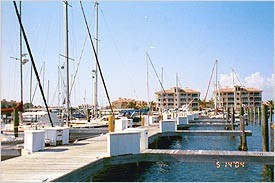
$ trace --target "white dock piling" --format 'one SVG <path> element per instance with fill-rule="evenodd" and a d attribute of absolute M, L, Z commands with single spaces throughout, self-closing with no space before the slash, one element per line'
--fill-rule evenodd
<path fill-rule="evenodd" d="M 140 132 L 127 132 L 123 131 L 125 132 L 112 132 L 107 134 L 107 151 L 109 156 L 114 156 L 126 154 L 139 154 L 140 152 Z"/>
<path fill-rule="evenodd" d="M 164 121 L 160 121 L 160 132 L 175 132 L 177 129 L 177 125 L 175 120 L 162 120 Z"/>
<path fill-rule="evenodd" d="M 39 151 L 44 149 L 45 145 L 45 130 L 25 130 L 24 135 L 24 149 L 30 152 L 34 152 Z"/>
<path fill-rule="evenodd" d="M 140 149 L 143 150 L 148 149 L 148 129 L 138 128 L 128 128 L 123 131 L 126 132 L 124 131 L 129 132 L 140 132 Z"/>

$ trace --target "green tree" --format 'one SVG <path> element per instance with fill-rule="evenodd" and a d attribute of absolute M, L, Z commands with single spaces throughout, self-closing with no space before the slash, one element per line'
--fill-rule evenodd
<path fill-rule="evenodd" d="M 138 108 L 136 102 L 137 101 L 131 101 L 127 104 L 127 108 L 139 109 Z"/>
<path fill-rule="evenodd" d="M 206 107 L 209 108 L 214 108 L 214 101 L 215 100 L 211 99 L 210 100 L 206 102 Z"/>
<path fill-rule="evenodd" d="M 25 103 L 23 106 L 24 110 L 29 108 L 33 108 L 35 106 L 31 103 Z"/>

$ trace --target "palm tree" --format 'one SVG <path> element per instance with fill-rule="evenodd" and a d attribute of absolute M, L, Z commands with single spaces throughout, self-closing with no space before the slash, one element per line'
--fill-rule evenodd
<path fill-rule="evenodd" d="M 269 117 L 273 115 L 272 114 L 274 109 L 274 100 L 269 100 L 268 99 L 267 104 L 270 108 L 269 111 Z M 272 120 L 272 116 L 270 119 Z"/>
<path fill-rule="evenodd" d="M 270 106 L 273 110 L 274 108 L 274 100 L 268 100 L 267 102 L 268 106 Z"/>

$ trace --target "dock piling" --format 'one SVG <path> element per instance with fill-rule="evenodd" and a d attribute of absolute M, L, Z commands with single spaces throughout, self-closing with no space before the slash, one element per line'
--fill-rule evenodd
<path fill-rule="evenodd" d="M 269 109 L 270 109 L 269 112 L 269 119 L 270 123 L 274 122 L 272 121 L 273 117 L 272 119 L 273 112 L 272 111 L 272 106 L 270 106 Z"/>
<path fill-rule="evenodd" d="M 261 117 L 260 112 L 260 107 L 257 107 L 258 113 L 258 123 L 260 126 L 260 121 Z"/>
<path fill-rule="evenodd" d="M 110 132 L 114 132 L 114 129 L 115 125 L 114 127 L 115 117 L 112 115 L 111 114 L 108 118 L 108 131 Z"/>
<path fill-rule="evenodd" d="M 252 114 L 251 107 L 250 107 L 247 109 L 248 113 L 248 119 L 251 125 L 252 123 L 253 125 L 252 118 Z"/>
<path fill-rule="evenodd" d="M 256 125 L 256 107 L 253 107 L 253 120 Z"/>
<path fill-rule="evenodd" d="M 235 130 L 234 124 L 235 120 L 235 111 L 233 107 L 232 109 L 231 122 L 231 130 Z"/>
<path fill-rule="evenodd" d="M 229 108 L 227 108 L 226 121 L 226 123 L 229 123 L 229 118 L 230 112 Z"/>
<path fill-rule="evenodd" d="M 145 117 L 143 115 L 141 118 L 141 126 L 145 126 Z"/>
<path fill-rule="evenodd" d="M 87 109 L 87 121 L 90 122 L 91 120 L 91 109 Z"/>
<path fill-rule="evenodd" d="M 229 121 L 230 115 L 230 111 L 228 106 L 226 114 L 226 124 L 229 124 L 231 122 Z M 228 130 L 231 128 L 227 126 L 223 129 Z"/>
<path fill-rule="evenodd" d="M 274 152 L 274 123 L 270 123 L 270 144 L 271 148 L 270 151 L 273 152 Z"/>
<path fill-rule="evenodd" d="M 13 121 L 14 133 L 14 137 L 18 137 L 18 132 L 19 120 L 18 109 L 13 109 Z"/>
<path fill-rule="evenodd" d="M 237 148 L 242 151 L 246 151 L 248 150 L 247 145 L 247 141 L 245 131 L 244 117 L 243 116 L 244 114 L 242 106 L 240 109 L 240 129 L 242 133 L 241 137 L 240 138 L 241 143 L 239 147 Z"/>
<path fill-rule="evenodd" d="M 262 117 L 262 148 L 263 152 L 268 152 L 269 150 L 268 141 L 269 143 L 268 137 L 269 139 L 268 132 L 268 119 L 267 106 L 264 104 L 262 104 L 261 109 L 262 113 L 261 111 Z"/>

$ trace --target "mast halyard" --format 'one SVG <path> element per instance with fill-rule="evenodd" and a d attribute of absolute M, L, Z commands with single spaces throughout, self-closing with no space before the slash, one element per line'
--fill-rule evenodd
<path fill-rule="evenodd" d="M 96 116 L 94 117 L 98 117 L 97 111 L 98 105 L 98 68 L 97 64 L 95 64 L 94 77 L 94 89 L 93 106 L 94 107 L 93 114 Z M 98 54 L 98 40 L 99 42 L 98 37 L 98 6 L 99 4 L 97 0 L 95 3 L 95 12 L 96 10 L 95 15 L 96 13 L 95 20 L 95 49 L 97 56 Z"/>

